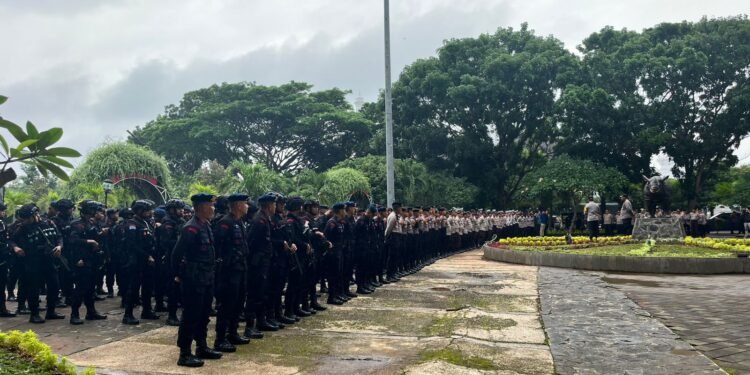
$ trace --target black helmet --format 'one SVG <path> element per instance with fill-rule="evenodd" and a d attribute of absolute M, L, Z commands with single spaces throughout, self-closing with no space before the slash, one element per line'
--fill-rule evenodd
<path fill-rule="evenodd" d="M 148 200 L 138 200 L 132 203 L 131 207 L 132 211 L 137 214 L 138 213 L 149 210 L 153 209 L 153 206 L 152 201 Z"/>
<path fill-rule="evenodd" d="M 59 211 L 63 211 L 69 209 L 75 208 L 75 204 L 69 199 L 61 199 L 53 203 L 55 204 L 52 206 Z"/>
<path fill-rule="evenodd" d="M 286 203 L 286 209 L 289 211 L 294 211 L 298 210 L 303 207 L 304 201 L 301 197 L 290 197 Z"/>
<path fill-rule="evenodd" d="M 185 202 L 179 199 L 171 199 L 166 203 L 165 207 L 167 210 L 174 209 L 183 209 L 185 205 Z"/>
<path fill-rule="evenodd" d="M 21 219 L 27 219 L 31 217 L 35 214 L 39 212 L 39 210 L 35 203 L 30 203 L 22 206 L 16 211 L 16 215 Z"/>
<path fill-rule="evenodd" d="M 81 214 L 87 215 L 91 215 L 95 214 L 98 210 L 104 210 L 104 205 L 99 202 L 91 200 L 84 200 L 79 205 L 79 210 Z"/>

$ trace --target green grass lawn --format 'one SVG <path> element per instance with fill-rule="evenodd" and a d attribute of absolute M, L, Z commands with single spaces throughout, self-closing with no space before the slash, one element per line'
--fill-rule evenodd
<path fill-rule="evenodd" d="M 612 245 L 579 249 L 575 249 L 568 246 L 545 247 L 523 246 L 511 246 L 511 250 L 524 251 L 548 252 L 587 255 L 614 256 L 634 256 L 631 251 L 639 248 L 643 245 L 638 243 L 636 244 Z M 675 257 L 698 258 L 736 258 L 736 252 L 724 250 L 720 250 L 676 244 L 657 244 L 652 249 L 652 251 L 644 256 L 651 257 Z"/>
<path fill-rule="evenodd" d="M 0 349 L 0 374 L 4 375 L 9 374 L 49 375 L 54 375 L 59 373 L 48 370 L 40 368 L 41 367 L 33 363 L 28 359 L 12 351 L 4 349 Z"/>

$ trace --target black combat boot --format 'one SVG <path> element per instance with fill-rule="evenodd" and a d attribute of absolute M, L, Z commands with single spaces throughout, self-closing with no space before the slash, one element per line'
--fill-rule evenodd
<path fill-rule="evenodd" d="M 99 313 L 98 311 L 94 310 L 87 310 L 87 313 L 85 319 L 88 320 L 103 320 L 107 319 L 107 316 Z"/>
<path fill-rule="evenodd" d="M 323 311 L 327 310 L 327 308 L 319 304 L 320 303 L 316 300 L 311 304 L 311 308 L 318 311 Z"/>
<path fill-rule="evenodd" d="M 264 336 L 262 332 L 256 327 L 256 319 L 252 318 L 247 318 L 246 327 L 244 332 L 244 336 L 249 338 L 252 339 L 262 339 Z"/>
<path fill-rule="evenodd" d="M 190 367 L 200 367 L 204 365 L 203 361 L 192 354 L 189 350 L 185 351 L 181 350 L 179 358 L 177 363 L 179 366 Z"/>
<path fill-rule="evenodd" d="M 221 359 L 223 355 L 221 352 L 214 350 L 210 348 L 205 343 L 197 346 L 195 355 L 201 359 L 216 360 Z"/>
<path fill-rule="evenodd" d="M 80 317 L 79 313 L 80 312 L 74 309 L 71 311 L 70 324 L 73 325 L 82 325 L 84 322 Z"/>
<path fill-rule="evenodd" d="M 250 338 L 249 338 L 245 336 L 241 336 L 238 332 L 234 332 L 227 335 L 227 341 L 233 345 L 245 345 L 250 343 Z"/>
<path fill-rule="evenodd" d="M 217 335 L 214 345 L 214 350 L 219 352 L 230 353 L 236 352 L 236 347 L 226 339 L 226 336 L 222 334 L 223 335 Z"/>
<path fill-rule="evenodd" d="M 279 326 L 271 323 L 264 317 L 266 316 L 260 316 L 257 320 L 256 326 L 257 330 L 262 331 L 277 331 L 280 329 Z"/>
<path fill-rule="evenodd" d="M 61 314 L 58 313 L 54 311 L 54 308 L 49 308 L 46 313 L 45 315 L 45 319 L 48 320 L 58 320 L 65 319 L 65 315 Z"/>
<path fill-rule="evenodd" d="M 31 313 L 30 315 L 29 322 L 35 324 L 40 324 L 45 323 L 45 319 L 41 318 L 41 317 L 38 312 L 34 313 Z"/>

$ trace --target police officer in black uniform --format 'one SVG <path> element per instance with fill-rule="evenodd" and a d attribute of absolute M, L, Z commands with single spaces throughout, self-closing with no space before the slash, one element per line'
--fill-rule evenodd
<path fill-rule="evenodd" d="M 213 225 L 216 244 L 217 262 L 219 269 L 218 286 L 219 298 L 222 302 L 219 307 L 217 315 L 215 349 L 222 352 L 232 352 L 236 351 L 235 345 L 249 344 L 250 339 L 238 333 L 239 320 L 244 306 L 247 264 L 249 249 L 247 240 L 248 232 L 247 223 L 243 220 L 249 208 L 247 195 L 236 193 L 227 197 L 228 205 L 228 212 Z"/>
<path fill-rule="evenodd" d="M 177 312 L 180 295 L 179 286 L 175 284 L 174 279 L 175 275 L 173 274 L 170 266 L 171 256 L 173 250 L 177 242 L 182 226 L 186 223 L 183 218 L 185 203 L 179 199 L 171 199 L 166 204 L 167 213 L 160 226 L 155 230 L 157 241 L 157 253 L 159 261 L 157 265 L 158 270 L 157 291 L 155 294 L 156 306 L 155 311 L 163 310 L 164 301 L 164 296 L 168 295 L 168 305 L 166 309 L 168 316 L 166 324 L 172 326 L 179 326 L 179 320 L 177 317 Z"/>
<path fill-rule="evenodd" d="M 282 295 L 290 274 L 299 272 L 298 262 L 295 262 L 296 254 L 296 247 L 292 242 L 287 226 L 286 221 L 285 205 L 287 200 L 282 194 L 274 193 L 277 197 L 276 202 L 276 211 L 272 218 L 271 235 L 271 240 L 273 248 L 273 255 L 271 268 L 270 285 L 269 305 L 267 308 L 266 319 L 272 324 L 276 325 L 280 328 L 293 324 L 297 321 L 297 316 L 293 317 L 285 316 L 282 310 Z"/>
<path fill-rule="evenodd" d="M 75 208 L 75 204 L 70 199 L 60 199 L 54 203 L 54 207 L 57 211 L 57 215 L 50 218 L 59 232 L 59 234 L 64 241 L 68 236 L 70 229 L 70 224 L 73 220 L 73 209 Z M 65 305 L 70 305 L 72 298 L 73 283 L 72 276 L 68 269 L 63 268 L 59 270 L 59 278 L 62 295 L 64 297 Z M 62 251 L 64 256 L 65 250 L 65 245 L 64 243 Z"/>
<path fill-rule="evenodd" d="M 207 344 L 207 329 L 214 289 L 216 258 L 214 237 L 211 229 L 210 222 L 214 215 L 214 195 L 202 193 L 190 197 L 196 214 L 183 227 L 177 243 L 173 251 L 170 264 L 176 277 L 175 281 L 180 285 L 182 296 L 183 313 L 178 333 L 177 344 L 180 349 L 178 365 L 190 367 L 199 367 L 203 365 L 202 359 L 218 359 L 222 358 L 222 353 L 209 348 Z M 196 344 L 196 350 L 193 356 L 191 347 L 194 340 Z"/>
<path fill-rule="evenodd" d="M 323 261 L 331 244 L 325 237 L 318 222 L 319 212 L 319 203 L 313 200 L 308 200 L 303 204 L 304 212 L 304 219 L 309 230 L 311 232 L 310 241 L 313 251 L 311 262 L 307 272 L 304 275 L 303 280 L 302 307 L 306 308 L 308 303 L 310 308 L 305 310 L 324 311 L 328 308 L 321 305 L 318 300 L 316 285 L 323 275 L 324 266 Z"/>
<path fill-rule="evenodd" d="M 327 304 L 341 305 L 348 301 L 344 294 L 343 256 L 343 250 L 345 245 L 346 217 L 344 203 L 337 203 L 332 206 L 334 216 L 327 221 L 324 232 L 325 236 L 332 245 L 328 252 L 327 265 L 327 278 L 329 287 Z M 348 287 L 348 280 L 346 282 Z"/>
<path fill-rule="evenodd" d="M 100 314 L 96 311 L 94 297 L 97 279 L 99 275 L 100 267 L 103 263 L 103 253 L 100 247 L 101 239 L 101 233 L 98 223 L 104 218 L 104 207 L 101 203 L 94 201 L 84 201 L 78 206 L 81 217 L 70 224 L 70 230 L 65 241 L 66 247 L 64 255 L 68 262 L 74 286 L 72 297 L 70 324 L 79 325 L 85 323 L 80 318 L 79 311 L 81 304 L 85 304 L 87 312 L 86 320 L 99 320 L 106 319 L 106 316 Z"/>
<path fill-rule="evenodd" d="M 290 272 L 284 303 L 285 316 L 291 319 L 308 317 L 318 312 L 311 308 L 306 294 L 309 289 L 305 283 L 305 279 L 311 270 L 314 255 L 311 243 L 312 232 L 304 216 L 303 210 L 304 200 L 300 197 L 293 197 L 288 199 L 286 206 L 287 211 L 286 226 L 291 242 L 297 250 L 295 253 L 290 255 L 295 271 Z"/>
<path fill-rule="evenodd" d="M 370 294 L 374 292 L 369 286 L 369 281 L 371 274 L 371 270 L 373 265 L 371 261 L 371 247 L 374 243 L 374 231 L 373 216 L 377 211 L 376 206 L 370 206 L 367 211 L 363 212 L 357 219 L 354 225 L 354 240 L 353 249 L 356 268 L 356 274 L 357 294 Z"/>
<path fill-rule="evenodd" d="M 106 211 L 106 217 L 105 228 L 107 228 L 103 236 L 103 248 L 105 255 L 105 272 L 107 291 L 107 298 L 114 298 L 114 286 L 116 280 L 119 288 L 122 288 L 122 280 L 118 279 L 117 270 L 113 257 L 113 251 L 116 246 L 115 239 L 114 230 L 119 220 L 119 212 L 115 209 L 109 207 Z"/>
<path fill-rule="evenodd" d="M 254 216 L 250 225 L 250 232 L 248 238 L 250 252 L 248 260 L 249 267 L 247 297 L 245 314 L 246 322 L 245 336 L 258 339 L 264 337 L 259 331 L 275 331 L 279 329 L 278 325 L 269 323 L 266 316 L 269 294 L 270 282 L 269 278 L 273 253 L 273 247 L 271 241 L 271 218 L 275 215 L 277 195 L 267 193 L 258 198 L 259 210 Z"/>
<path fill-rule="evenodd" d="M 128 274 L 128 287 L 125 306 L 125 313 L 122 322 L 128 325 L 136 325 L 140 323 L 132 314 L 139 295 L 140 290 L 142 307 L 141 319 L 154 320 L 160 319 L 152 310 L 151 301 L 155 272 L 156 258 L 155 239 L 152 225 L 150 221 L 153 214 L 153 206 L 151 202 L 146 200 L 136 200 L 131 206 L 134 216 L 125 223 L 125 231 L 122 249 L 125 253 L 126 262 L 123 271 Z"/>
<path fill-rule="evenodd" d="M 6 215 L 7 206 L 0 202 L 0 317 L 13 317 L 17 315 L 7 310 L 6 303 L 6 289 L 9 273 L 9 267 L 12 257 L 11 249 L 9 248 L 10 234 L 4 220 Z"/>
<path fill-rule="evenodd" d="M 56 228 L 41 220 L 38 207 L 33 204 L 26 204 L 17 210 L 17 216 L 22 222 L 17 231 L 14 233 L 10 244 L 15 254 L 19 257 L 17 266 L 22 267 L 20 285 L 23 290 L 19 293 L 25 295 L 31 312 L 29 322 L 34 323 L 42 323 L 46 321 L 39 316 L 39 291 L 45 284 L 48 290 L 46 302 L 47 306 L 45 319 L 65 319 L 64 315 L 56 313 L 57 294 L 55 291 L 59 290 L 59 284 L 56 263 L 60 261 L 63 243 Z"/>

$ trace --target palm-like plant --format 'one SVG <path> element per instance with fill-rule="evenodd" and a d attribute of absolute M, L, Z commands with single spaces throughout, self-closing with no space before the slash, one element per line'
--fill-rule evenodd
<path fill-rule="evenodd" d="M 62 128 L 52 128 L 40 132 L 32 122 L 26 121 L 25 130 L 20 126 L 10 121 L 0 117 L 0 127 L 5 128 L 15 139 L 19 145 L 11 147 L 5 138 L 0 134 L 0 187 L 16 179 L 17 175 L 14 169 L 9 166 L 17 162 L 33 166 L 45 177 L 51 174 L 65 181 L 70 180 L 63 168 L 73 168 L 72 164 L 63 158 L 74 158 L 82 156 L 78 151 L 64 147 L 51 147 L 62 138 L 63 132 Z M 0 95 L 0 105 L 7 101 L 7 97 Z"/>

